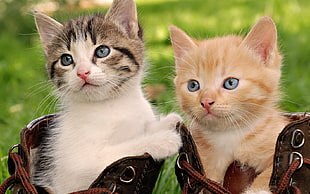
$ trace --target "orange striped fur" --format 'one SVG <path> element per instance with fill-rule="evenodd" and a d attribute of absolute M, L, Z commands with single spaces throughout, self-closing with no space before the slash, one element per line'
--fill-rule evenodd
<path fill-rule="evenodd" d="M 276 139 L 280 132 L 287 123 L 286 119 L 280 115 L 282 111 L 277 107 L 280 96 L 279 85 L 281 74 L 281 61 L 282 57 L 277 48 L 277 34 L 275 25 L 270 17 L 261 18 L 252 28 L 245 38 L 233 35 L 198 41 L 193 39 L 180 29 L 174 26 L 170 26 L 171 39 L 175 55 L 176 70 L 175 85 L 177 99 L 188 120 L 188 125 L 197 144 L 207 177 L 222 183 L 227 167 L 235 160 L 255 168 L 260 174 L 243 193 L 270 193 L 268 185 L 272 170 L 272 165 Z"/>

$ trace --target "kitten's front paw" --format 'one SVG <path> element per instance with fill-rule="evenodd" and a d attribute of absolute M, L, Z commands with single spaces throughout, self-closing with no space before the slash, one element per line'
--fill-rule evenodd
<path fill-rule="evenodd" d="M 150 149 L 148 150 L 149 154 L 151 154 L 154 159 L 158 160 L 167 158 L 177 153 L 182 145 L 182 141 L 180 135 L 176 129 L 177 123 L 182 121 L 181 117 L 177 114 L 175 113 L 171 113 L 166 116 L 160 118 L 160 121 L 153 122 L 148 128 L 148 131 L 152 138 L 152 142 L 149 143 Z"/>
<path fill-rule="evenodd" d="M 150 123 L 149 124 L 147 128 L 147 131 L 150 133 L 155 133 L 160 131 L 171 130 L 176 130 L 177 123 L 182 121 L 182 119 L 178 114 L 174 113 L 171 113 L 166 116 L 161 116 L 159 122 L 158 120 Z"/>
<path fill-rule="evenodd" d="M 152 148 L 150 151 L 150 153 L 154 159 L 158 160 L 167 158 L 177 153 L 182 145 L 182 141 L 179 133 L 175 130 L 166 130 L 164 131 L 160 131 L 152 135 L 153 142 L 154 141 L 156 141 L 155 146 L 152 146 Z"/>
<path fill-rule="evenodd" d="M 182 122 L 182 120 L 181 116 L 175 113 L 171 113 L 167 115 L 168 116 L 162 117 L 160 118 L 160 122 L 162 126 L 160 126 L 164 129 L 166 129 L 175 130 L 178 122 Z"/>

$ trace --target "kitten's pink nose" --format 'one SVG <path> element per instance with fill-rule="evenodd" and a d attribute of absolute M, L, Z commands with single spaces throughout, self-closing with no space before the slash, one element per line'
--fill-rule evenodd
<path fill-rule="evenodd" d="M 82 79 L 83 79 L 85 82 L 87 78 L 90 73 L 90 71 L 86 70 L 81 70 L 77 72 L 77 75 Z"/>
<path fill-rule="evenodd" d="M 204 98 L 206 99 L 202 99 L 201 102 L 202 107 L 203 107 L 208 110 L 210 109 L 211 105 L 212 105 L 216 102 L 215 101 L 209 98 Z"/>

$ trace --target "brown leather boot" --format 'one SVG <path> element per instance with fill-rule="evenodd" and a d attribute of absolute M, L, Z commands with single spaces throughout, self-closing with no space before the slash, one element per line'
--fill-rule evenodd
<path fill-rule="evenodd" d="M 189 131 L 184 124 L 178 125 L 178 129 L 182 139 L 183 145 L 179 152 L 179 155 L 176 162 L 175 168 L 175 172 L 179 183 L 182 190 L 182 193 L 187 194 L 187 193 L 192 194 L 201 193 L 203 190 L 203 193 L 214 193 L 223 194 L 230 193 L 229 191 L 218 183 L 205 177 L 203 168 L 197 148 L 195 143 Z"/>
<path fill-rule="evenodd" d="M 278 194 L 286 193 L 288 194 L 293 193 L 297 194 L 301 193 L 310 194 L 310 114 L 298 113 L 291 113 L 289 114 L 285 114 L 292 122 L 284 128 L 278 138 L 275 152 L 273 172 L 270 182 L 270 188 L 272 192 Z M 184 193 L 211 193 L 221 194 L 226 193 L 238 194 L 245 190 L 253 181 L 257 175 L 252 167 L 241 164 L 236 161 L 231 164 L 228 168 L 225 176 L 223 186 L 205 177 L 203 169 L 195 143 L 188 130 L 184 125 L 180 125 L 179 128 L 183 143 L 183 146 L 179 153 L 176 163 L 176 173 L 180 185 Z"/>
<path fill-rule="evenodd" d="M 156 182 L 163 163 L 163 161 L 160 162 L 154 161 L 150 155 L 146 153 L 145 155 L 130 157 L 126 157 L 119 160 L 108 166 L 91 185 L 89 189 L 82 191 L 72 192 L 75 194 L 92 194 L 96 193 L 109 194 L 113 193 L 140 194 L 148 194 L 152 192 Z M 9 153 L 8 166 L 11 177 L 4 181 L 0 187 L 0 194 L 4 194 L 7 189 L 13 185 L 13 193 L 24 194 L 41 194 L 50 193 L 46 189 L 34 186 L 30 181 L 30 150 L 34 151 L 40 144 L 42 139 L 53 122 L 57 115 L 53 114 L 54 115 L 48 115 L 37 119 L 28 124 L 22 131 L 20 135 L 21 143 L 12 147 Z M 15 149 L 19 149 L 16 152 Z"/>
<path fill-rule="evenodd" d="M 274 159 L 274 163 L 272 176 L 270 182 L 270 187 L 273 192 L 278 193 L 301 193 L 310 194 L 310 115 L 302 113 L 296 113 L 294 114 L 289 114 L 285 115 L 290 118 L 292 122 L 283 129 L 279 136 L 277 141 Z"/>

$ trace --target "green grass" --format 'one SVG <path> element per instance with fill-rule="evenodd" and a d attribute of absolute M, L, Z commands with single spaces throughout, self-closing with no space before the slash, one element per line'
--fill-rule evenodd
<path fill-rule="evenodd" d="M 277 25 L 280 49 L 284 55 L 283 78 L 283 87 L 284 95 L 281 105 L 286 112 L 303 112 L 310 109 L 310 55 L 310 24 L 308 18 L 310 18 L 310 1 L 304 0 L 264 0 L 260 1 L 244 0 L 229 0 L 225 1 L 213 0 L 175 0 L 171 1 L 157 0 L 137 0 L 138 6 L 139 18 L 144 28 L 147 51 L 147 56 L 150 62 L 145 84 L 164 84 L 167 89 L 151 102 L 156 106 L 161 113 L 167 113 L 178 109 L 175 101 L 172 79 L 174 75 L 174 65 L 173 52 L 169 42 L 168 26 L 172 24 L 176 25 L 192 36 L 199 39 L 230 34 L 238 34 L 245 35 L 253 24 L 263 15 L 270 15 Z M 55 111 L 53 98 L 46 98 L 51 90 L 44 69 L 44 59 L 35 29 L 32 15 L 23 12 L 23 20 L 16 19 L 11 15 L 7 28 L 1 28 L 0 35 L 0 148 L 0 182 L 8 176 L 6 168 L 6 157 L 9 147 L 19 142 L 19 133 L 22 127 L 35 118 Z M 166 162 L 155 189 L 154 193 L 180 193 L 174 174 L 174 159 L 170 159 Z M 61 21 L 83 13 L 90 13 L 101 9 L 91 10 L 68 9 L 64 7 L 53 15 Z M 4 18 L 0 17 L 0 25 Z"/>

